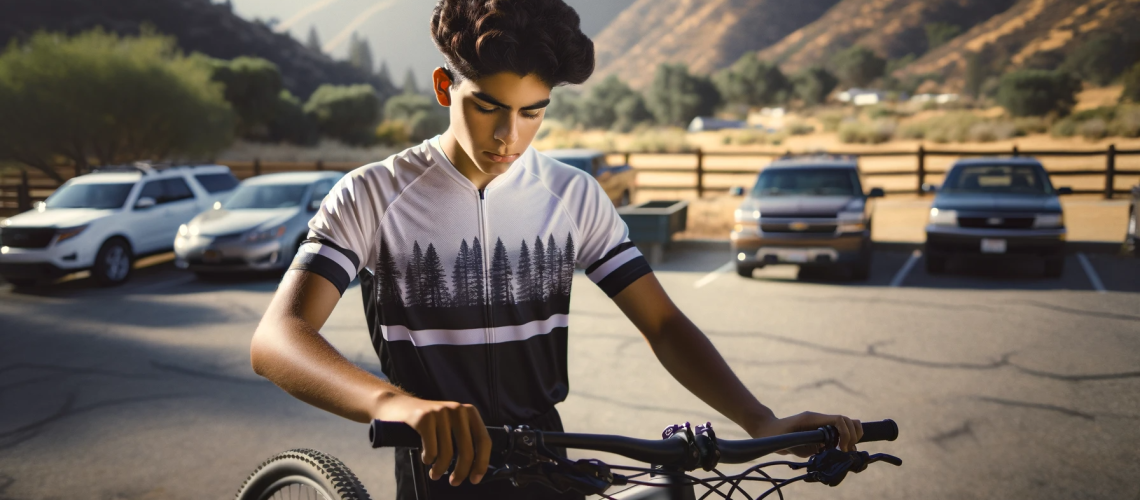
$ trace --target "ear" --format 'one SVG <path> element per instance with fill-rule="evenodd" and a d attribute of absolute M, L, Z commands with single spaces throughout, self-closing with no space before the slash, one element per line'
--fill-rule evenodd
<path fill-rule="evenodd" d="M 451 106 L 451 97 L 450 92 L 453 82 L 446 70 L 441 67 L 437 67 L 433 72 L 433 90 L 437 98 L 438 103 L 442 106 L 447 107 Z"/>

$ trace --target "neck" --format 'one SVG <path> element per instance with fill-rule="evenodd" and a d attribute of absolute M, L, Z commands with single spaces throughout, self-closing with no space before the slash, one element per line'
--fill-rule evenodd
<path fill-rule="evenodd" d="M 488 174 L 479 168 L 459 143 L 450 129 L 449 129 L 441 135 L 440 144 L 444 153 L 458 171 L 475 185 L 477 189 L 482 190 L 497 176 Z"/>

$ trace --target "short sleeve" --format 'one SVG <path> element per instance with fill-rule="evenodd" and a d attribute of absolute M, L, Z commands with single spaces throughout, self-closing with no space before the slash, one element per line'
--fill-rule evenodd
<path fill-rule="evenodd" d="M 629 238 L 629 232 L 625 223 L 600 185 L 591 178 L 588 182 L 590 186 L 582 200 L 578 217 L 579 229 L 584 240 L 580 246 L 578 261 L 579 267 L 584 267 L 587 276 L 605 292 L 609 297 L 613 298 L 636 280 L 653 271 L 647 261 Z"/>
<path fill-rule="evenodd" d="M 342 178 L 325 197 L 317 214 L 310 220 L 308 238 L 301 246 L 290 268 L 309 271 L 324 277 L 336 286 L 342 295 L 364 266 L 364 258 L 372 253 L 372 244 L 379 225 L 381 202 L 371 199 L 375 190 L 368 189 L 365 171 L 356 171 Z"/>

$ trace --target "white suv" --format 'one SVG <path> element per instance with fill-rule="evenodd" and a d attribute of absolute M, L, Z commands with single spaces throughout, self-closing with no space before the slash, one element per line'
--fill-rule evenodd
<path fill-rule="evenodd" d="M 41 281 L 88 269 L 99 284 L 109 286 L 121 284 L 128 279 L 133 262 L 138 257 L 170 250 L 179 226 L 225 198 L 239 183 L 227 167 L 218 165 L 186 166 L 156 169 L 144 164 L 106 169 L 69 180 L 32 210 L 0 221 L 0 276 L 17 287 L 31 286 Z"/>

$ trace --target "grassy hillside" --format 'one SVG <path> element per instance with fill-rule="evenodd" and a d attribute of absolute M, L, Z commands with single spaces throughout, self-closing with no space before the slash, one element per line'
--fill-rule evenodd
<path fill-rule="evenodd" d="M 7 2 L 0 17 L 0 41 L 26 38 L 36 31 L 45 30 L 73 34 L 100 26 L 110 31 L 122 34 L 137 34 L 144 23 L 154 26 L 159 32 L 176 37 L 181 48 L 187 52 L 200 52 L 215 58 L 230 59 L 243 55 L 261 57 L 276 63 L 281 71 L 286 88 L 304 100 L 322 83 L 344 84 L 369 83 L 384 96 L 395 94 L 395 89 L 374 76 L 363 73 L 345 62 L 334 61 L 326 56 L 308 49 L 287 35 L 273 33 L 267 26 L 247 21 L 235 15 L 226 4 L 213 4 L 207 0 L 36 0 L 32 1 Z"/>

